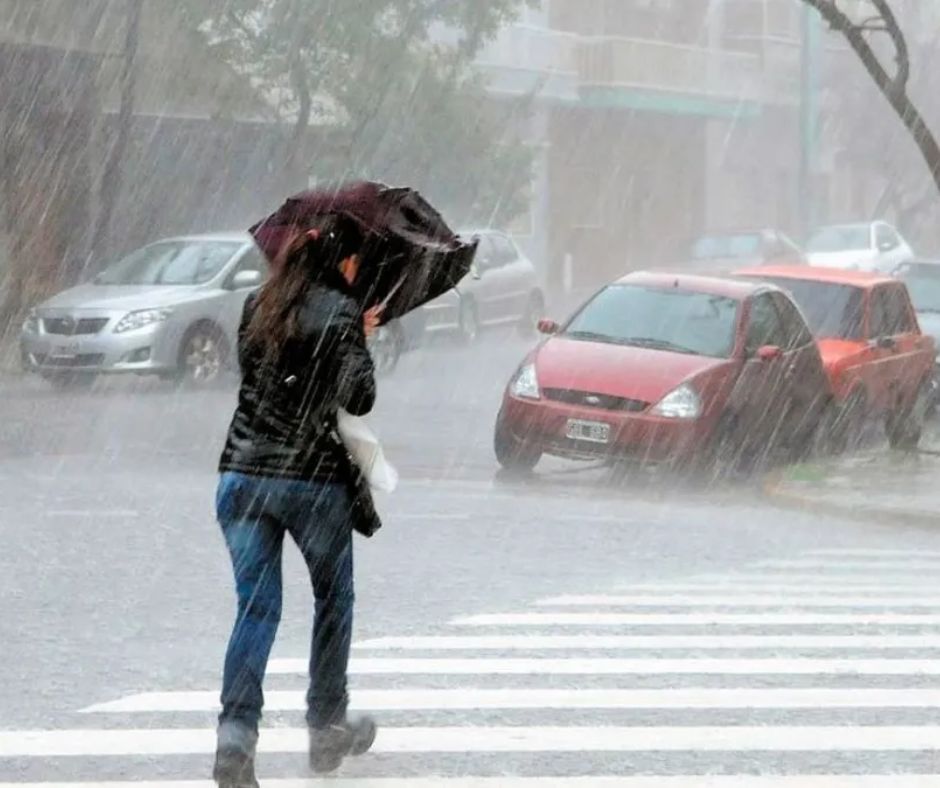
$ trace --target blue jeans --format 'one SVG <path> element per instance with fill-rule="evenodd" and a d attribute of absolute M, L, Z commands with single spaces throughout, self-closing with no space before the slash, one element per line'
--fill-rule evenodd
<path fill-rule="evenodd" d="M 220 480 L 216 500 L 217 515 L 232 560 L 238 599 L 238 613 L 225 658 L 220 722 L 236 722 L 257 730 L 263 705 L 262 681 L 281 615 L 282 603 L 282 549 L 285 532 L 289 534 L 297 545 L 309 569 L 315 600 L 315 611 L 310 657 L 307 723 L 312 727 L 321 727 L 343 721 L 348 701 L 347 670 L 351 639 L 354 594 L 353 583 L 352 533 L 348 516 L 350 498 L 345 485 L 252 476 L 238 473 L 223 473 Z"/>

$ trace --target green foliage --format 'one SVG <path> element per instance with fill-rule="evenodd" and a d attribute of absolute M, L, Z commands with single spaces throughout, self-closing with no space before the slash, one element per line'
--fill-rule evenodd
<path fill-rule="evenodd" d="M 203 34 L 214 54 L 250 80 L 285 121 L 294 124 L 293 144 L 284 165 L 317 179 L 364 177 L 415 186 L 465 221 L 509 221 L 522 209 L 530 180 L 531 154 L 518 138 L 527 118 L 525 101 L 499 102 L 490 98 L 471 68 L 472 60 L 502 26 L 513 20 L 524 0 L 218 0 L 188 0 L 189 22 Z M 311 150 L 304 142 L 309 123 L 330 126 L 329 142 Z"/>

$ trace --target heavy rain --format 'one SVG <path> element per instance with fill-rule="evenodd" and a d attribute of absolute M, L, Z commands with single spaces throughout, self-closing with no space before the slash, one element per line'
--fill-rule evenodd
<path fill-rule="evenodd" d="M 364 788 L 940 788 L 940 373 L 940 100 L 931 83 L 940 60 L 940 4 L 927 0 L 0 0 L 0 788 L 336 786 Z"/>

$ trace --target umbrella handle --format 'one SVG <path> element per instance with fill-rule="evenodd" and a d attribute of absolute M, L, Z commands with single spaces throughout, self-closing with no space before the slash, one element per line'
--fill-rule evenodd
<path fill-rule="evenodd" d="M 406 279 L 407 278 L 403 275 L 378 306 L 383 309 L 387 307 L 391 300 L 404 284 Z"/>

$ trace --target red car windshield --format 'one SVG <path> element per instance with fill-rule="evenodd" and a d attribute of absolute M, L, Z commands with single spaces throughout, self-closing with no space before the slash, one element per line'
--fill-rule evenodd
<path fill-rule="evenodd" d="M 614 285 L 603 290 L 574 317 L 562 334 L 569 339 L 635 346 L 681 353 L 721 358 L 730 358 L 734 348 L 739 302 L 727 297 L 685 290 L 626 285 Z"/>
<path fill-rule="evenodd" d="M 784 278 L 774 278 L 762 277 L 790 293 L 801 310 L 812 333 L 818 338 L 834 338 L 850 340 L 859 340 L 863 338 L 864 311 L 863 306 L 863 289 L 849 285 Z"/>

